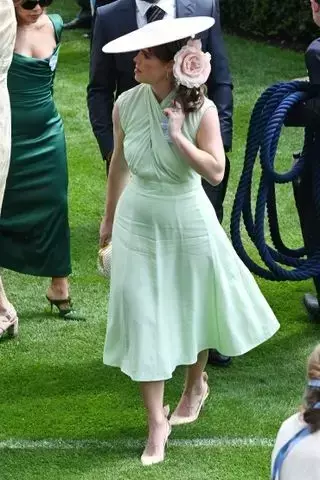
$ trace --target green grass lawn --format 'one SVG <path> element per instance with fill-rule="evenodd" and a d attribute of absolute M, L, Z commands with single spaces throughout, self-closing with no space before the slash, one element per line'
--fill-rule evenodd
<path fill-rule="evenodd" d="M 268 478 L 271 447 L 267 446 L 188 446 L 184 440 L 255 438 L 272 440 L 282 420 L 295 411 L 300 401 L 304 385 L 305 359 L 319 339 L 319 327 L 309 323 L 301 304 L 301 295 L 312 288 L 311 281 L 299 283 L 270 283 L 259 279 L 259 284 L 281 323 L 281 330 L 272 340 L 241 358 L 236 358 L 228 370 L 208 368 L 212 393 L 202 416 L 196 424 L 175 429 L 172 434 L 173 441 L 164 464 L 150 469 L 143 469 L 139 463 L 140 443 L 146 432 L 143 410 L 139 400 L 138 387 L 117 370 L 102 366 L 102 354 L 105 332 L 108 287 L 96 270 L 99 224 L 104 205 L 105 172 L 95 140 L 92 135 L 86 108 L 86 88 L 88 77 L 89 43 L 79 31 L 65 32 L 56 79 L 55 97 L 65 123 L 68 147 L 70 183 L 70 214 L 73 258 L 72 293 L 74 304 L 86 314 L 87 322 L 66 322 L 51 314 L 45 298 L 47 280 L 5 272 L 4 279 L 11 299 L 18 309 L 21 322 L 19 339 L 12 341 L 0 340 L 1 372 L 0 409 L 1 428 L 0 432 L 1 480 L 18 479 L 65 480 L 136 479 L 155 478 L 171 480 L 213 478 L 217 480 L 256 480 Z M 230 36 L 226 38 L 235 88 L 234 145 L 231 157 L 232 171 L 226 203 L 225 229 L 229 231 L 230 212 L 242 166 L 249 115 L 256 99 L 267 86 L 280 80 L 287 80 L 305 75 L 303 55 Z M 300 245 L 301 239 L 291 188 L 282 187 L 279 193 L 281 223 L 285 238 L 291 246 Z M 290 165 L 292 152 L 298 149 L 302 138 L 301 132 L 286 132 L 281 142 L 278 166 L 283 170 Z M 166 398 L 173 408 L 178 399 L 183 380 L 183 369 L 178 369 L 174 379 L 167 386 Z M 79 447 L 69 448 L 42 443 L 36 448 L 27 447 L 23 440 L 82 441 Z M 55 9 L 69 21 L 77 10 L 71 0 L 56 0 Z M 15 444 L 16 448 L 10 448 L 9 439 Z M 109 442 L 95 445 L 96 441 Z"/>

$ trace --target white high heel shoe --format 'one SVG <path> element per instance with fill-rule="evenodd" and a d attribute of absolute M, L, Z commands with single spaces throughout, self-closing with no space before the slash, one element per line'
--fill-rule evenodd
<path fill-rule="evenodd" d="M 168 417 L 170 412 L 170 408 L 167 404 L 163 409 L 167 424 L 167 433 L 164 440 L 162 453 L 158 455 L 149 455 L 145 453 L 145 450 L 143 453 L 141 457 L 141 462 L 143 466 L 148 466 L 159 463 L 163 462 L 165 457 L 165 450 L 168 444 L 168 439 L 170 435 L 171 431 L 171 427 L 169 422 L 166 417 Z"/>
<path fill-rule="evenodd" d="M 171 426 L 186 424 L 192 423 L 193 422 L 197 420 L 207 398 L 208 398 L 210 391 L 208 384 L 208 376 L 206 372 L 204 372 L 203 375 L 203 379 L 205 383 L 205 387 L 202 395 L 199 401 L 196 412 L 191 416 L 181 416 L 176 413 L 177 408 L 171 416 L 169 422 Z"/>
<path fill-rule="evenodd" d="M 163 462 L 165 458 L 165 450 L 168 444 L 168 439 L 170 435 L 171 431 L 171 427 L 168 420 L 166 420 L 167 428 L 167 433 L 164 439 L 163 444 L 163 449 L 161 453 L 157 455 L 149 455 L 146 453 L 144 451 L 141 457 L 141 462 L 143 466 L 148 466 Z"/>

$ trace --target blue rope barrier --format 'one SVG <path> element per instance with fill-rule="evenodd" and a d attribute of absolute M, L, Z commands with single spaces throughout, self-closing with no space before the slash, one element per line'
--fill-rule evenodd
<path fill-rule="evenodd" d="M 275 185 L 292 182 L 300 176 L 306 162 L 312 162 L 314 173 L 313 193 L 316 204 L 317 216 L 320 220 L 320 164 L 314 153 L 314 132 L 306 127 L 303 149 L 297 160 L 290 170 L 284 173 L 275 172 L 274 162 L 283 125 L 289 110 L 296 104 L 311 97 L 311 88 L 309 82 L 294 81 L 287 83 L 278 83 L 268 88 L 260 97 L 255 104 L 250 121 L 243 169 L 236 194 L 231 217 L 231 238 L 235 249 L 242 260 L 252 272 L 266 279 L 274 281 L 288 280 L 295 281 L 303 280 L 320 275 L 320 249 L 306 260 L 304 248 L 290 249 L 283 242 L 280 233 L 276 203 Z M 242 241 L 240 231 L 241 217 L 251 240 L 257 249 L 264 266 L 257 264 L 246 251 Z M 258 189 L 256 207 L 254 215 L 251 206 L 253 171 L 258 158 L 262 170 Z M 273 247 L 267 244 L 265 236 L 265 224 L 267 214 Z"/>

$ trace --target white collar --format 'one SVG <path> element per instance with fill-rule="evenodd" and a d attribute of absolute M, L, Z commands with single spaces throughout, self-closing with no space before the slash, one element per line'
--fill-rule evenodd
<path fill-rule="evenodd" d="M 172 5 L 174 2 L 174 0 L 159 0 L 155 5 L 159 6 L 165 13 L 171 15 L 172 9 Z M 148 10 L 152 5 L 142 0 L 135 0 L 136 2 L 137 11 L 138 11 L 140 15 L 144 17 L 146 14 Z"/>

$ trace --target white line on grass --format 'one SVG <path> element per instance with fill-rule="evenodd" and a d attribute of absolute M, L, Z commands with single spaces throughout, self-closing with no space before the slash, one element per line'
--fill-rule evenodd
<path fill-rule="evenodd" d="M 12 439 L 0 441 L 0 450 L 10 449 L 15 450 L 35 450 L 39 449 L 48 450 L 71 450 L 88 449 L 92 448 L 97 449 L 126 449 L 128 450 L 141 448 L 144 444 L 145 440 L 144 441 L 136 439 L 124 438 L 125 439 L 106 440 L 108 441 L 90 439 L 78 440 L 74 439 L 70 440 L 56 439 L 31 440 L 25 439 Z M 236 438 L 224 437 L 212 437 L 214 438 L 192 439 L 174 439 L 170 440 L 170 446 L 179 447 L 194 447 L 198 448 L 213 447 L 272 447 L 274 444 L 274 440 L 269 438 L 251 437 L 240 437 Z"/>

